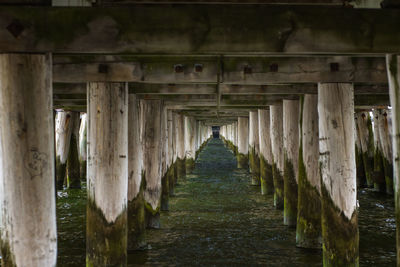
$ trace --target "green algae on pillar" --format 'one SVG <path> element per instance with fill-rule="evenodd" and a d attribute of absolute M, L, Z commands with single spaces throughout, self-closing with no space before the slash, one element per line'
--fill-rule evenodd
<path fill-rule="evenodd" d="M 397 256 L 397 266 L 400 266 L 400 161 L 400 94 L 400 57 L 397 55 L 386 55 L 386 61 L 388 73 L 389 87 L 390 101 L 392 109 L 392 131 L 393 153 L 393 165 L 394 189 L 394 193 L 396 220 L 397 232 L 396 230 Z"/>
<path fill-rule="evenodd" d="M 299 154 L 298 195 L 298 206 L 296 232 L 296 246 L 306 248 L 312 248 L 319 249 L 322 247 L 321 224 L 321 207 L 320 184 L 319 161 L 318 111 L 317 109 L 318 99 L 317 95 L 306 95 L 301 99 L 300 126 Z"/>
<path fill-rule="evenodd" d="M 260 185 L 260 170 L 259 147 L 259 138 L 258 115 L 258 111 L 250 111 L 249 114 L 249 163 L 251 175 L 251 184 L 254 185 Z"/>
<path fill-rule="evenodd" d="M 383 167 L 385 178 L 386 189 L 386 193 L 393 196 L 393 163 L 392 140 L 391 135 L 392 133 L 391 110 L 384 109 L 382 112 L 382 119 L 378 120 L 379 136 L 380 146 L 382 150 L 382 159 Z"/>
<path fill-rule="evenodd" d="M 86 266 L 127 266 L 127 233 L 128 157 L 128 89 L 126 83 L 88 83 L 88 170 L 87 174 L 88 184 L 86 243 Z"/>
<path fill-rule="evenodd" d="M 70 147 L 68 155 L 67 163 L 68 183 L 68 188 L 77 189 L 81 188 L 80 167 L 79 155 L 78 150 L 79 131 L 80 121 L 80 116 L 79 112 L 70 112 L 71 117 L 70 118 L 70 123 L 72 128 L 70 144 Z"/>
<path fill-rule="evenodd" d="M 344 83 L 319 83 L 318 88 L 319 139 L 322 203 L 322 219 L 321 219 L 323 242 L 323 266 L 359 266 L 359 241 L 357 205 L 357 192 L 354 141 L 354 115 L 353 85 Z"/>
<path fill-rule="evenodd" d="M 162 190 L 161 183 L 162 176 L 160 167 L 162 163 L 161 159 L 163 142 L 162 138 L 162 128 L 161 124 L 162 110 L 162 102 L 159 100 L 141 100 L 141 109 L 143 121 L 142 139 L 143 141 L 143 168 L 145 175 L 144 197 L 146 212 L 146 220 L 147 228 L 160 228 L 160 202 Z"/>
<path fill-rule="evenodd" d="M 272 158 L 273 162 L 272 167 L 274 187 L 274 206 L 278 209 L 283 210 L 284 206 L 284 186 L 283 171 L 284 165 L 283 142 L 283 108 L 282 103 L 281 103 L 270 106 L 270 122 L 271 130 L 270 134 L 271 138 L 271 149 L 273 157 Z"/>
<path fill-rule="evenodd" d="M 361 142 L 360 137 L 358 133 L 358 127 L 356 122 L 355 124 L 356 128 L 354 132 L 355 134 L 355 151 L 356 163 L 357 183 L 357 187 L 365 187 L 366 185 L 366 179 L 362 153 Z M 357 120 L 357 116 L 355 116 L 355 120 Z M 375 163 L 375 158 L 374 160 L 374 165 Z M 374 179 L 374 176 L 371 177 Z M 375 140 L 375 136 L 374 134 L 374 138 Z"/>
<path fill-rule="evenodd" d="M 186 172 L 186 167 L 185 160 L 186 162 L 185 153 L 185 144 L 184 140 L 185 140 L 184 120 L 184 116 L 180 114 L 174 114 L 175 124 L 175 128 L 176 132 L 175 137 L 175 144 L 177 156 L 176 163 L 176 181 L 179 181 L 185 178 Z"/>
<path fill-rule="evenodd" d="M 299 100 L 283 100 L 283 137 L 284 159 L 284 225 L 291 226 L 295 226 L 297 221 L 298 190 L 298 165 L 299 143 Z"/>
<path fill-rule="evenodd" d="M 261 192 L 262 195 L 269 194 L 273 194 L 274 190 L 272 170 L 272 153 L 271 149 L 270 128 L 270 110 L 258 110 L 259 128 L 259 134 L 260 156 L 260 170 Z"/>
<path fill-rule="evenodd" d="M 144 247 L 146 243 L 145 238 L 145 231 L 146 227 L 144 201 L 143 195 L 144 187 L 144 182 L 142 169 L 143 167 L 143 154 L 140 135 L 141 129 L 141 124 L 140 105 L 134 94 L 129 94 L 128 121 L 128 200 L 128 208 L 127 215 L 128 225 L 127 234 L 128 250 L 136 250 Z"/>
<path fill-rule="evenodd" d="M 249 146 L 248 148 L 249 142 L 249 119 L 246 117 L 239 117 L 238 120 L 238 149 L 237 160 L 238 168 L 244 168 L 244 169 L 248 168 L 248 160 Z"/>
<path fill-rule="evenodd" d="M 43 54 L 8 54 L 2 53 L 0 57 L 0 175 L 0 198 L 1 214 L 0 218 L 1 230 L 1 264 L 6 267 L 13 266 L 56 266 L 57 257 L 56 203 L 55 196 L 54 163 L 54 119 L 52 109 L 52 70 L 51 57 Z"/>

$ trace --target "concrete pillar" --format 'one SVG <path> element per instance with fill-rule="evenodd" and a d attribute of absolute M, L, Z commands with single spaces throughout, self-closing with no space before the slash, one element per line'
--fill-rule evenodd
<path fill-rule="evenodd" d="M 397 229 L 396 233 L 397 247 L 397 266 L 400 262 L 400 216 L 397 215 L 400 214 L 400 170 L 400 162 L 399 164 L 400 156 L 400 94 L 400 57 L 397 55 L 387 55 L 386 59 L 388 74 L 389 85 L 390 101 L 391 104 L 393 117 L 392 118 L 392 131 L 393 153 L 393 163 L 394 189 L 395 199 L 396 219 Z"/>
<path fill-rule="evenodd" d="M 251 184 L 254 185 L 260 185 L 260 170 L 259 147 L 259 138 L 258 115 L 258 111 L 250 111 L 249 114 L 249 163 L 252 180 L 251 179 Z"/>
<path fill-rule="evenodd" d="M 88 192 L 86 240 L 87 244 L 87 266 L 103 266 L 107 265 L 120 266 L 126 266 L 127 256 L 127 215 L 128 159 L 128 89 L 125 83 L 95 83 L 88 83 L 88 162 L 87 177 L 88 183 L 87 188 Z"/>
<path fill-rule="evenodd" d="M 185 157 L 186 173 L 189 174 L 192 172 L 195 166 L 195 161 L 196 151 L 195 147 L 196 133 L 196 121 L 194 117 L 191 117 L 185 116 L 184 133 L 185 141 L 184 139 L 185 149 Z"/>
<path fill-rule="evenodd" d="M 355 139 L 355 145 L 356 165 L 357 183 L 357 187 L 366 187 L 367 185 L 364 167 L 363 159 L 363 155 L 361 145 L 361 141 L 360 136 L 358 132 L 359 131 L 357 123 L 357 112 L 355 115 L 355 129 L 354 133 Z M 374 138 L 375 140 L 375 135 Z"/>
<path fill-rule="evenodd" d="M 131 94 L 129 95 L 128 120 L 128 199 L 128 250 L 135 250 L 141 248 L 146 244 L 145 239 L 145 230 L 146 226 L 145 219 L 145 213 L 143 193 L 144 189 L 144 183 L 142 175 L 143 163 L 143 154 L 140 134 L 141 130 L 140 115 L 140 107 L 139 100 L 136 99 L 136 95 Z"/>
<path fill-rule="evenodd" d="M 362 156 L 362 158 L 367 185 L 369 187 L 373 187 L 373 167 L 374 147 L 373 137 L 372 122 L 368 111 L 364 111 L 362 112 L 357 112 L 355 117 L 357 133 L 360 141 Z"/>
<path fill-rule="evenodd" d="M 271 147 L 273 158 L 272 170 L 273 174 L 274 190 L 274 206 L 278 209 L 284 209 L 284 183 L 283 174 L 284 164 L 283 141 L 283 108 L 282 103 L 270 106 L 270 124 L 271 130 L 270 134 L 271 138 Z"/>
<path fill-rule="evenodd" d="M 383 118 L 383 114 L 382 109 L 374 109 L 373 114 L 374 126 L 373 124 L 374 153 L 374 174 L 373 178 L 374 182 L 374 188 L 376 191 L 384 193 L 386 190 L 386 186 L 384 170 L 383 161 L 383 156 L 382 147 L 380 141 L 380 133 L 379 128 L 380 122 Z"/>
<path fill-rule="evenodd" d="M 162 155 L 163 145 L 161 120 L 162 122 L 162 102 L 159 100 L 141 100 L 141 109 L 143 121 L 142 141 L 143 147 L 143 170 L 145 179 L 144 202 L 146 213 L 146 222 L 147 228 L 160 228 L 160 205 L 162 172 Z"/>
<path fill-rule="evenodd" d="M 71 131 L 70 148 L 68 154 L 67 164 L 68 182 L 68 187 L 77 189 L 81 188 L 80 175 L 80 171 L 79 150 L 79 146 L 78 142 L 79 138 L 80 116 L 80 112 L 70 112 L 70 122 L 72 130 Z"/>
<path fill-rule="evenodd" d="M 176 124 L 175 122 L 176 132 L 175 137 L 177 153 L 176 168 L 176 180 L 179 180 L 184 178 L 186 174 L 186 169 L 185 160 L 186 162 L 185 153 L 185 143 L 184 116 L 180 114 L 175 114 L 175 118 Z"/>
<path fill-rule="evenodd" d="M 382 116 L 380 120 L 378 120 L 379 137 L 379 141 L 382 152 L 382 160 L 385 179 L 386 189 L 386 193 L 392 196 L 394 192 L 393 189 L 393 160 L 392 137 L 392 119 L 391 110 L 383 109 L 382 112 Z"/>
<path fill-rule="evenodd" d="M 0 196 L 1 246 L 2 266 L 30 266 L 34 267 L 49 266 L 56 266 L 57 250 L 54 167 L 54 124 L 52 108 L 52 70 L 51 59 L 48 55 L 32 54 L 0 54 Z"/>
<path fill-rule="evenodd" d="M 295 226 L 297 221 L 298 190 L 298 166 L 299 144 L 299 116 L 300 112 L 298 100 L 283 100 L 283 135 L 284 157 L 284 225 Z"/>
<path fill-rule="evenodd" d="M 296 246 L 306 248 L 312 248 L 319 249 L 322 247 L 321 224 L 321 193 L 319 163 L 319 145 L 318 122 L 318 95 L 304 95 L 301 101 L 300 122 L 299 160 L 298 187 L 298 207 L 296 233 Z"/>
<path fill-rule="evenodd" d="M 238 120 L 238 149 L 237 160 L 238 168 L 247 168 L 248 166 L 249 141 L 249 119 L 246 117 L 239 117 Z"/>
<path fill-rule="evenodd" d="M 81 115 L 81 122 L 79 132 L 79 154 L 80 168 L 80 172 L 81 180 L 82 180 L 86 181 L 86 177 L 87 159 L 87 115 L 86 113 Z"/>
<path fill-rule="evenodd" d="M 73 121 L 71 124 L 71 113 L 66 111 L 58 111 L 56 117 L 56 124 L 55 128 L 56 140 L 56 171 L 57 185 L 57 189 L 62 190 L 66 184 L 67 165 L 67 161 L 70 147 L 71 137 L 73 129 Z"/>
<path fill-rule="evenodd" d="M 168 178 L 169 192 L 169 196 L 173 196 L 174 194 L 175 180 L 175 149 L 174 145 L 175 141 L 175 131 L 173 123 L 173 114 L 172 110 L 168 110 L 167 112 L 167 116 L 168 138 L 168 152 L 167 150 L 168 156 L 168 175 L 167 173 Z"/>
<path fill-rule="evenodd" d="M 270 127 L 270 110 L 258 110 L 259 128 L 259 134 L 260 156 L 260 172 L 261 190 L 261 194 L 265 195 L 266 194 L 273 194 L 274 190 L 273 182 L 272 167 L 272 152 L 271 148 Z"/>
<path fill-rule="evenodd" d="M 161 206 L 161 210 L 164 211 L 168 211 L 169 209 L 169 183 L 168 170 L 169 166 L 168 151 L 168 138 L 169 140 L 168 131 L 168 112 L 167 107 L 164 106 L 162 110 L 161 117 L 161 128 L 162 134 L 161 132 L 162 144 L 162 151 L 161 155 L 162 167 L 161 173 L 162 181 Z"/>
<path fill-rule="evenodd" d="M 345 83 L 323 83 L 318 85 L 319 140 L 321 181 L 322 208 L 323 261 L 325 266 L 359 266 L 359 244 L 358 219 L 356 207 L 357 199 L 355 155 L 354 142 L 354 112 L 353 85 Z"/>

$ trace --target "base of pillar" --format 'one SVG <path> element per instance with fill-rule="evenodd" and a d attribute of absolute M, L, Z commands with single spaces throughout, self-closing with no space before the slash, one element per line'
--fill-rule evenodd
<path fill-rule="evenodd" d="M 178 181 L 184 179 L 186 175 L 186 168 L 185 159 L 179 159 L 179 157 L 176 161 L 176 181 Z"/>
<path fill-rule="evenodd" d="M 143 194 L 142 189 L 136 198 L 128 202 L 128 250 L 140 250 L 144 248 L 147 244 L 145 240 L 146 235 L 145 232 L 146 231 L 145 212 Z"/>
<path fill-rule="evenodd" d="M 260 178 L 254 174 L 250 175 L 252 176 L 251 179 L 251 185 L 255 186 L 259 186 L 260 184 Z"/>
<path fill-rule="evenodd" d="M 247 169 L 248 167 L 248 156 L 240 153 L 238 153 L 237 158 L 237 167 L 240 168 Z"/>
<path fill-rule="evenodd" d="M 195 160 L 191 158 L 187 158 L 185 161 L 186 174 L 191 174 L 193 171 L 195 167 Z"/>
<path fill-rule="evenodd" d="M 101 210 L 88 198 L 87 213 L 86 252 L 86 266 L 126 266 L 127 260 L 127 210 L 125 210 L 119 215 L 115 221 L 111 223 L 106 220 Z"/>
<path fill-rule="evenodd" d="M 275 208 L 279 210 L 283 210 L 284 206 L 284 182 L 283 177 L 280 170 L 277 167 L 275 163 L 272 166 L 273 175 L 274 191 L 274 204 Z"/>
<path fill-rule="evenodd" d="M 147 211 L 146 214 L 146 225 L 147 229 L 159 229 L 161 228 L 160 217 L 160 212 L 158 211 L 154 213 L 151 213 Z"/>
<path fill-rule="evenodd" d="M 294 168 L 292 162 L 286 158 L 284 169 L 284 225 L 291 227 L 295 227 L 297 222 L 297 216 L 298 194 L 298 186 L 296 181 Z"/>
<path fill-rule="evenodd" d="M 269 195 L 274 193 L 274 189 L 272 171 L 272 165 L 268 164 L 264 157 L 262 155 L 260 158 L 260 176 L 261 190 L 261 194 L 264 195 Z"/>
<path fill-rule="evenodd" d="M 66 163 L 60 163 L 60 160 L 58 156 L 56 159 L 56 177 L 57 181 L 56 182 L 56 186 L 57 190 L 63 190 L 65 182 L 67 165 Z"/>

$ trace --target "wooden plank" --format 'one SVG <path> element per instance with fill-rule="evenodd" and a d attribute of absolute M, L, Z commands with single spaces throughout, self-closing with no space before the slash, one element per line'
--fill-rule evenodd
<path fill-rule="evenodd" d="M 226 4 L 222 6 L 189 4 L 183 5 L 137 5 L 123 7 L 93 8 L 76 7 L 66 8 L 0 7 L 0 52 L 43 52 L 66 53 L 96 53 L 189 54 L 305 53 L 400 53 L 400 37 L 396 25 L 400 25 L 400 10 L 392 10 L 336 8 L 316 6 L 262 5 L 253 4 L 245 5 Z M 17 29 L 10 32 L 10 28 Z"/>

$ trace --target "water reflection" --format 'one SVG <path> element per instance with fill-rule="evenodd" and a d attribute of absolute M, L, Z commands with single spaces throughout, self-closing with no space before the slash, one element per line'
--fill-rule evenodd
<path fill-rule="evenodd" d="M 321 251 L 295 248 L 295 230 L 283 226 L 282 212 L 274 209 L 272 196 L 260 196 L 258 187 L 249 185 L 249 176 L 246 171 L 236 169 L 236 162 L 232 153 L 224 147 L 220 140 L 214 139 L 199 156 L 196 165 L 195 171 L 177 186 L 175 197 L 170 198 L 170 211 L 161 213 L 162 229 L 148 231 L 149 249 L 128 254 L 128 266 L 181 265 L 191 266 L 196 265 L 257 265 L 280 266 L 322 266 Z M 396 261 L 394 208 L 392 197 L 378 194 L 362 189 L 359 193 L 360 211 L 359 221 L 360 233 L 360 266 L 394 266 Z M 63 191 L 57 203 L 59 240 L 58 266 L 85 266 L 85 191 Z"/>

